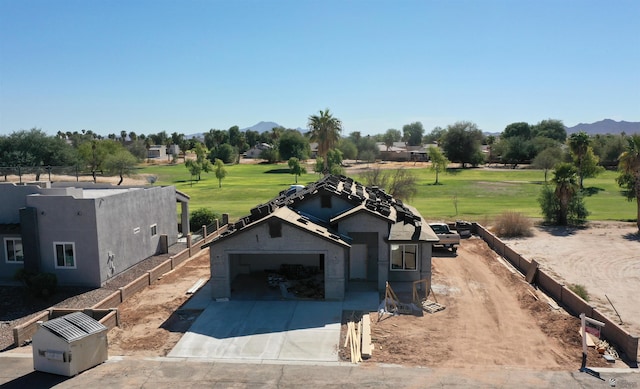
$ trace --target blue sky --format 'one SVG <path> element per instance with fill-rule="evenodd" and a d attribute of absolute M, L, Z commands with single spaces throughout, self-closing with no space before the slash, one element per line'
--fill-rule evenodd
<path fill-rule="evenodd" d="M 474 121 L 483 131 L 501 132 L 508 123 L 522 121 L 533 123 L 549 118 L 560 119 L 568 126 L 605 119 L 640 121 L 640 1 L 477 0 L 423 1 L 286 1 L 46 0 L 0 0 L 0 134 L 36 127 L 50 133 L 87 129 L 105 135 L 123 130 L 147 134 L 163 131 L 189 134 L 239 125 L 242 129 L 261 121 L 274 121 L 286 127 L 305 127 L 308 116 L 328 107 L 343 123 L 345 135 L 354 130 L 373 135 L 420 120 L 427 131 L 462 120 Z"/>

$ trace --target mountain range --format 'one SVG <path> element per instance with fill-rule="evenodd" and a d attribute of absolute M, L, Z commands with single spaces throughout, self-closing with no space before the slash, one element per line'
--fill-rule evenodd
<path fill-rule="evenodd" d="M 615 121 L 610 119 L 606 119 L 592 123 L 580 123 L 572 127 L 565 127 L 568 134 L 576 133 L 582 131 L 590 135 L 601 134 L 621 134 L 622 132 L 629 134 L 640 133 L 640 122 Z"/>

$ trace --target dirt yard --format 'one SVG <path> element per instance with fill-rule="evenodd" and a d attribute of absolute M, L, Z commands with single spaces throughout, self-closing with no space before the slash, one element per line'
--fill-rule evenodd
<path fill-rule="evenodd" d="M 609 302 L 607 296 L 622 318 L 622 327 L 635 336 L 640 336 L 640 305 L 637 300 L 640 295 L 640 237 L 635 223 L 611 222 L 590 222 L 586 228 L 580 229 L 556 227 L 535 227 L 534 237 L 506 240 L 509 246 L 526 258 L 536 260 L 542 269 L 546 270 L 557 279 L 569 284 L 579 284 L 585 287 L 590 297 L 590 303 L 604 313 L 612 320 L 620 324 L 620 320 Z"/>
<path fill-rule="evenodd" d="M 210 275 L 209 254 L 208 250 L 203 250 L 196 256 L 165 275 L 158 281 L 125 301 L 119 307 L 121 325 L 111 330 L 108 335 L 110 355 L 139 356 L 164 356 L 171 350 L 191 324 L 197 317 L 197 313 L 193 312 L 189 313 L 178 311 L 182 304 L 188 300 L 187 290 L 193 286 L 200 278 L 209 279 Z"/>
<path fill-rule="evenodd" d="M 378 313 L 372 313 L 372 341 L 375 346 L 372 358 L 364 363 L 390 363 L 419 366 L 465 368 L 471 366 L 514 366 L 532 368 L 565 370 L 579 368 L 581 360 L 581 338 L 578 333 L 579 320 L 559 310 L 552 310 L 541 294 L 538 301 L 530 294 L 537 292 L 523 281 L 523 277 L 512 273 L 500 262 L 496 260 L 496 254 L 480 239 L 475 237 L 463 241 L 456 257 L 442 256 L 433 258 L 433 288 L 438 302 L 446 306 L 445 310 L 419 317 L 408 315 L 391 316 L 385 315 L 378 322 Z M 593 350 L 588 360 L 590 366 L 606 366 L 605 362 Z"/>

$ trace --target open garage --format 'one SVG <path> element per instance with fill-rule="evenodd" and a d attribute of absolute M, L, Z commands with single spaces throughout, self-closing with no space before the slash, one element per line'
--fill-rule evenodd
<path fill-rule="evenodd" d="M 301 252 L 291 253 L 238 253 L 229 255 L 231 278 L 231 298 L 235 300 L 274 300 L 299 298 L 306 299 L 324 299 L 324 271 L 325 253 Z"/>

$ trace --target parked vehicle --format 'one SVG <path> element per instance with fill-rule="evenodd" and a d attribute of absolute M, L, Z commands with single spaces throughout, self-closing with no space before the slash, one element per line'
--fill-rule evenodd
<path fill-rule="evenodd" d="M 451 250 L 451 252 L 456 253 L 457 247 L 460 243 L 460 236 L 456 231 L 451 231 L 446 223 L 430 223 L 429 225 L 435 233 L 439 239 L 438 243 L 434 244 L 434 246 L 441 246 L 447 249 Z"/>

